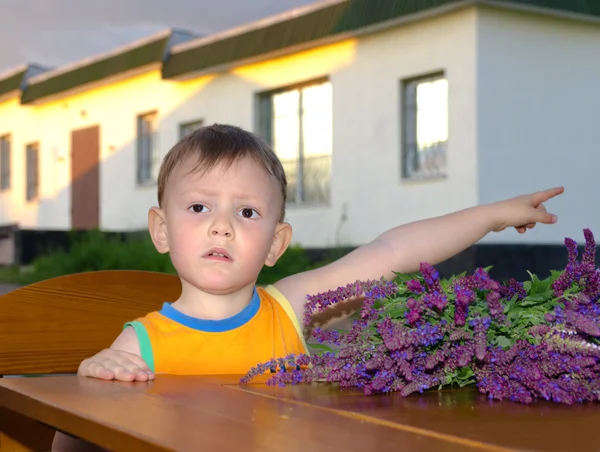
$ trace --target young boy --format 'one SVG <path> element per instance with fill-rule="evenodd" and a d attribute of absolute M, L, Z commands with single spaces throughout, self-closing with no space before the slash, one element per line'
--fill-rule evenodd
<path fill-rule="evenodd" d="M 412 272 L 418 270 L 420 262 L 439 263 L 477 242 L 489 232 L 514 227 L 522 234 L 539 223 L 553 224 L 557 217 L 546 212 L 542 203 L 564 192 L 561 187 L 467 209 L 454 213 L 397 227 L 327 266 L 287 277 L 266 288 L 256 288 L 256 280 L 263 265 L 273 266 L 292 241 L 292 227 L 285 222 L 286 178 L 280 162 L 272 150 L 255 135 L 234 126 L 214 125 L 197 130 L 185 137 L 169 151 L 162 164 L 158 179 L 158 207 L 150 208 L 148 220 L 149 231 L 157 252 L 169 254 L 182 283 L 181 297 L 171 304 L 165 303 L 162 310 L 130 322 L 111 346 L 81 363 L 78 375 L 105 379 L 146 381 L 161 373 L 194 374 L 244 374 L 252 367 L 271 358 L 306 352 L 301 326 L 306 295 L 327 291 L 357 280 L 394 278 L 393 272 Z"/>
<path fill-rule="evenodd" d="M 273 266 L 292 241 L 292 227 L 285 221 L 286 177 L 280 162 L 272 150 L 253 134 L 233 126 L 214 125 L 202 128 L 183 138 L 165 157 L 158 178 L 158 206 L 149 209 L 148 230 L 159 253 L 168 253 L 181 280 L 182 290 L 180 298 L 160 311 L 128 324 L 111 347 L 82 362 L 78 373 L 83 376 L 129 381 L 153 379 L 155 373 L 199 374 L 243 374 L 259 362 L 306 351 L 301 326 L 306 295 L 327 291 L 357 280 L 394 278 L 393 272 L 414 272 L 424 260 L 435 265 L 477 242 L 489 232 L 515 227 L 521 234 L 538 223 L 550 224 L 556 222 L 556 217 L 546 212 L 542 203 L 563 192 L 561 187 L 515 198 L 397 227 L 327 266 L 287 277 L 262 290 L 254 286 L 263 265 Z"/>

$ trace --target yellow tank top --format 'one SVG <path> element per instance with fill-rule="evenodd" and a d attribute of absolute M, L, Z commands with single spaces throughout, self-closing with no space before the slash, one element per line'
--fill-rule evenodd
<path fill-rule="evenodd" d="M 152 312 L 141 318 L 126 323 L 124 327 L 133 327 L 140 343 L 141 355 L 153 372 L 184 375 L 244 374 L 257 364 L 292 354 L 309 353 L 300 324 L 288 300 L 272 285 L 265 288 L 256 288 L 251 302 L 239 313 L 232 317 L 221 320 L 204 320 L 188 316 L 177 310 L 168 303 L 164 303 L 161 310 Z"/>

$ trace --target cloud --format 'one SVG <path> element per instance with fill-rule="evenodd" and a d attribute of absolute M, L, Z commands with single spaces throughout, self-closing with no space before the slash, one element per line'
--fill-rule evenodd
<path fill-rule="evenodd" d="M 295 8 L 317 2 L 313 0 L 128 0 L 0 0 L 0 10 L 2 14 L 2 26 L 0 30 L 0 72 L 28 62 L 52 66 L 60 66 L 107 51 L 167 28 L 179 28 L 199 34 L 210 34 Z"/>

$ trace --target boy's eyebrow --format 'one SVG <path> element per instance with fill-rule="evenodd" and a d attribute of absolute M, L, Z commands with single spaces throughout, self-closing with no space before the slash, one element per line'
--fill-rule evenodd
<path fill-rule="evenodd" d="M 234 193 L 234 197 L 238 199 L 260 201 L 268 203 L 267 199 L 260 197 L 253 196 L 246 193 Z M 188 191 L 188 193 L 193 195 L 198 194 L 209 196 L 217 196 L 218 194 L 217 192 L 209 189 L 193 189 Z"/>

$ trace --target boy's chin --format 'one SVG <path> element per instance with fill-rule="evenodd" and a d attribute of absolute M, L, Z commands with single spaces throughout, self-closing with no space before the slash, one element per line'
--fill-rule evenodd
<path fill-rule="evenodd" d="M 189 281 L 186 283 L 203 292 L 216 295 L 225 295 L 234 293 L 247 287 L 255 285 L 253 281 L 234 281 L 217 278 L 204 279 L 195 281 Z"/>

